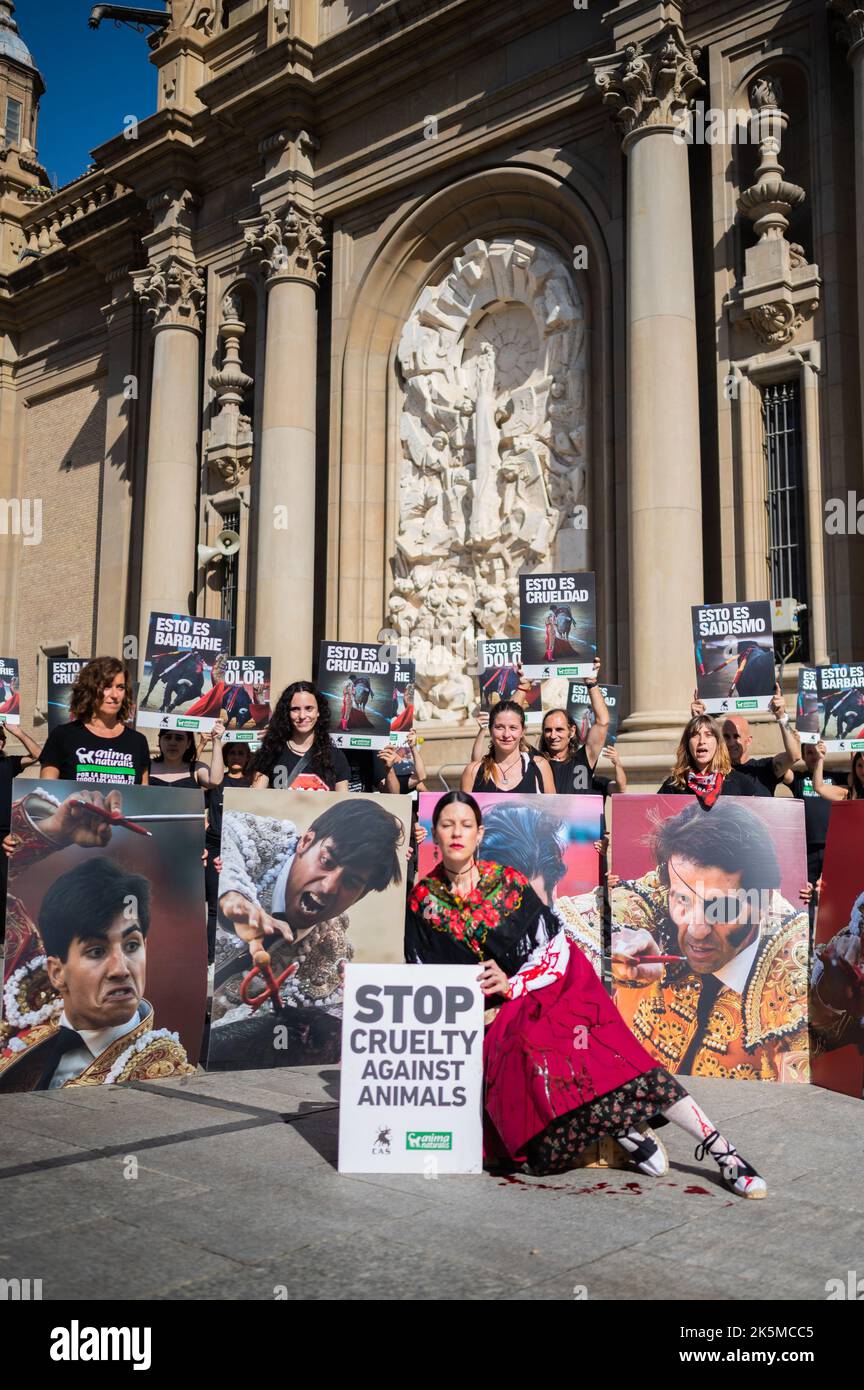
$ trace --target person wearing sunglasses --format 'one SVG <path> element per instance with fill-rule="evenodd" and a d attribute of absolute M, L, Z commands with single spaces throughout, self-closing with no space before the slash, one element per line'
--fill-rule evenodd
<path fill-rule="evenodd" d="M 777 854 L 766 824 L 735 798 L 719 801 L 707 816 L 699 804 L 691 804 L 679 815 L 661 821 L 652 838 L 652 856 L 657 867 L 638 880 L 617 882 L 612 889 L 612 972 L 616 1004 L 640 1041 L 670 1072 L 736 1079 L 804 1080 L 808 1078 L 807 979 L 808 918 L 806 912 L 787 901 L 780 892 L 781 874 Z M 659 962 L 646 959 L 658 955 L 678 958 Z"/>

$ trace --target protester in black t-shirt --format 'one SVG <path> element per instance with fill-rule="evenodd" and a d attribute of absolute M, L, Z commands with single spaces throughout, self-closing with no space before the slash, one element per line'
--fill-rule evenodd
<path fill-rule="evenodd" d="M 680 740 L 672 773 L 658 789 L 658 793 L 666 795 L 685 794 L 695 795 L 704 809 L 709 810 L 721 795 L 751 796 L 756 794 L 753 782 L 732 767 L 720 725 L 713 717 L 703 713 L 692 718 L 685 727 Z"/>
<path fill-rule="evenodd" d="M 132 706 L 132 688 L 126 665 L 114 657 L 101 657 L 88 662 L 81 670 L 73 687 L 70 700 L 71 722 L 60 726 L 49 735 L 41 754 L 41 778 L 47 780 L 68 780 L 93 785 L 146 785 L 149 781 L 150 755 L 146 738 L 126 724 Z"/>
<path fill-rule="evenodd" d="M 808 864 L 808 881 L 815 885 L 821 875 L 831 811 L 831 803 L 833 799 L 843 799 L 848 783 L 847 774 L 829 774 L 827 784 L 833 793 L 830 799 L 819 793 L 814 784 L 814 774 L 824 766 L 825 743 L 803 743 L 802 748 L 802 762 L 784 776 L 783 781 L 791 790 L 794 797 L 804 802 L 806 840 Z"/>
<path fill-rule="evenodd" d="M 262 745 L 253 763 L 253 789 L 272 787 L 312 790 L 349 791 L 350 769 L 343 753 L 333 746 L 330 737 L 330 712 L 327 700 L 310 681 L 297 681 L 286 687 L 278 700 Z"/>
<path fill-rule="evenodd" d="M 749 751 L 753 738 L 748 719 L 739 715 L 725 717 L 723 724 L 723 734 L 733 768 L 753 781 L 758 795 L 773 795 L 778 784 L 801 756 L 800 742 L 787 713 L 785 699 L 779 685 L 775 683 L 775 692 L 771 699 L 770 709 L 779 726 L 785 751 L 772 757 L 750 758 Z M 690 713 L 694 716 L 704 713 L 704 705 L 695 694 Z"/>
<path fill-rule="evenodd" d="M 610 758 L 617 771 L 614 781 L 596 778 L 596 767 L 601 755 L 610 757 L 610 750 L 604 746 L 609 726 L 608 709 L 596 678 L 585 682 L 595 718 L 584 740 L 580 742 L 576 721 L 562 707 L 549 710 L 544 715 L 538 749 L 550 762 L 556 792 L 563 794 L 590 794 L 609 790 L 626 791 L 626 778 L 616 754 Z M 599 669 L 599 661 L 595 661 L 595 674 Z M 619 782 L 619 771 L 623 782 Z"/>
<path fill-rule="evenodd" d="M 12 783 L 22 770 L 38 762 L 41 747 L 19 726 L 0 723 L 0 842 L 10 834 L 12 795 Z M 8 860 L 5 852 L 0 848 L 0 941 L 5 930 L 6 896 L 8 873 Z M 24 745 L 26 753 L 9 755 L 5 753 L 7 730 Z"/>

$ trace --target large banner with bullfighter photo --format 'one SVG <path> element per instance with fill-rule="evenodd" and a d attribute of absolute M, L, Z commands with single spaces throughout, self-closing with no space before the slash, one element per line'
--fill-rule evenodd
<path fill-rule="evenodd" d="M 0 1093 L 167 1078 L 195 1073 L 203 1031 L 207 990 L 207 946 L 202 853 L 204 846 L 204 794 L 192 790 L 133 786 L 102 792 L 67 781 L 42 783 L 19 777 L 14 784 L 11 829 L 14 848 L 9 865 L 2 1021 L 0 1025 Z"/>
<path fill-rule="evenodd" d="M 598 795 L 544 795 L 494 792 L 474 794 L 483 818 L 483 836 L 479 850 L 479 860 L 512 868 L 525 875 L 543 903 L 550 907 L 559 921 L 591 961 L 598 975 L 602 975 L 603 937 L 603 899 L 600 884 L 601 863 L 597 845 L 602 832 L 603 798 Z M 418 880 L 432 873 L 437 862 L 432 833 L 432 814 L 442 793 L 423 792 L 419 798 L 419 824 L 426 832 L 418 852 Z"/>
<path fill-rule="evenodd" d="M 805 1081 L 809 1079 L 808 998 L 808 914 L 799 896 L 807 881 L 803 803 L 789 798 L 721 798 L 707 811 L 694 797 L 629 794 L 611 799 L 612 976 L 615 1004 L 641 1043 L 669 1072 L 747 1080 Z"/>
<path fill-rule="evenodd" d="M 864 843 L 864 800 L 859 799 L 833 804 L 825 852 L 811 969 L 812 1079 L 815 1084 L 860 1099 L 864 1094 L 864 903 L 864 868 L 860 849 Z"/>
<path fill-rule="evenodd" d="M 219 718 L 219 710 L 209 709 L 221 677 L 215 669 L 218 658 L 227 654 L 230 628 L 228 621 L 157 612 L 151 613 L 142 679 L 140 683 L 136 722 L 139 728 L 151 727 L 181 729 L 197 732 L 210 732 Z"/>
<path fill-rule="evenodd" d="M 208 1066 L 212 1069 L 262 1068 L 339 1062 L 345 962 L 402 963 L 406 889 L 412 798 L 392 795 L 274 790 L 232 790 L 226 786 L 223 811 L 214 990 Z"/>

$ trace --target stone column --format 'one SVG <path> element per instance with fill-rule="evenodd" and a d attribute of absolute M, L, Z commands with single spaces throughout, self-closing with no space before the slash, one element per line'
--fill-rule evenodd
<path fill-rule="evenodd" d="M 95 645 L 94 654 L 123 654 L 127 614 L 132 503 L 131 481 L 136 417 L 138 407 L 140 374 L 137 307 L 127 266 L 119 266 L 106 275 L 111 291 L 111 302 L 101 310 L 106 320 L 108 351 L 105 451 L 100 500 L 99 564 Z"/>
<path fill-rule="evenodd" d="M 139 625 L 140 659 L 143 663 L 149 615 L 152 611 L 188 613 L 195 572 L 196 518 L 199 467 L 198 450 L 200 415 L 200 334 L 206 286 L 196 264 L 171 253 L 134 276 L 135 289 L 153 320 L 155 338 L 151 388 Z"/>
<path fill-rule="evenodd" d="M 609 58 L 594 60 L 596 82 L 624 130 L 622 147 L 627 157 L 627 393 L 630 678 L 632 712 L 624 725 L 630 733 L 659 740 L 680 727 L 695 682 L 689 607 L 703 601 L 701 484 L 694 289 L 688 156 L 683 120 L 693 96 L 704 85 L 694 66 L 699 51 L 686 46 L 679 25 L 667 22 L 647 38 L 634 41 Z"/>
<path fill-rule="evenodd" d="M 854 83 L 854 149 L 856 225 L 857 231 L 857 279 L 859 358 L 859 391 L 861 406 L 861 428 L 864 433 L 864 247 L 862 243 L 861 229 L 864 224 L 864 0 L 828 0 L 828 9 L 841 18 L 841 36 L 848 45 L 848 60 L 853 71 Z"/>
<path fill-rule="evenodd" d="M 310 678 L 313 662 L 315 547 L 317 282 L 323 265 L 324 239 L 319 220 L 291 199 L 278 213 L 271 211 L 245 228 L 245 238 L 252 252 L 260 256 L 267 283 L 267 312 L 261 434 L 258 469 L 256 541 L 255 652 L 272 658 L 272 689 L 275 699 L 290 680 Z"/>

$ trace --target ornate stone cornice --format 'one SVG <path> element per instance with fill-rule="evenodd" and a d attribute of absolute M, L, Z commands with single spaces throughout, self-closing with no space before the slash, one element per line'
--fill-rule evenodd
<path fill-rule="evenodd" d="M 271 212 L 244 224 L 244 239 L 251 253 L 259 258 L 268 280 L 285 279 L 302 279 L 316 286 L 324 265 L 324 258 L 328 253 L 320 220 L 292 201 L 279 213 Z"/>
<path fill-rule="evenodd" d="M 864 53 L 864 8 L 859 0 L 828 0 L 827 8 L 829 12 L 837 16 L 840 22 L 838 26 L 838 36 L 844 44 L 848 46 L 848 55 L 850 62 Z"/>
<path fill-rule="evenodd" d="M 595 82 L 624 132 L 624 148 L 638 134 L 650 128 L 680 130 L 682 115 L 705 83 L 698 73 L 696 65 L 701 49 L 687 44 L 679 25 L 667 23 L 649 40 L 630 43 L 611 57 L 590 60 L 595 68 Z"/>
<path fill-rule="evenodd" d="M 154 330 L 166 327 L 174 327 L 200 331 L 203 320 L 205 293 L 205 283 L 198 267 L 174 254 L 170 254 L 158 262 L 132 274 L 134 290 L 151 317 Z"/>

